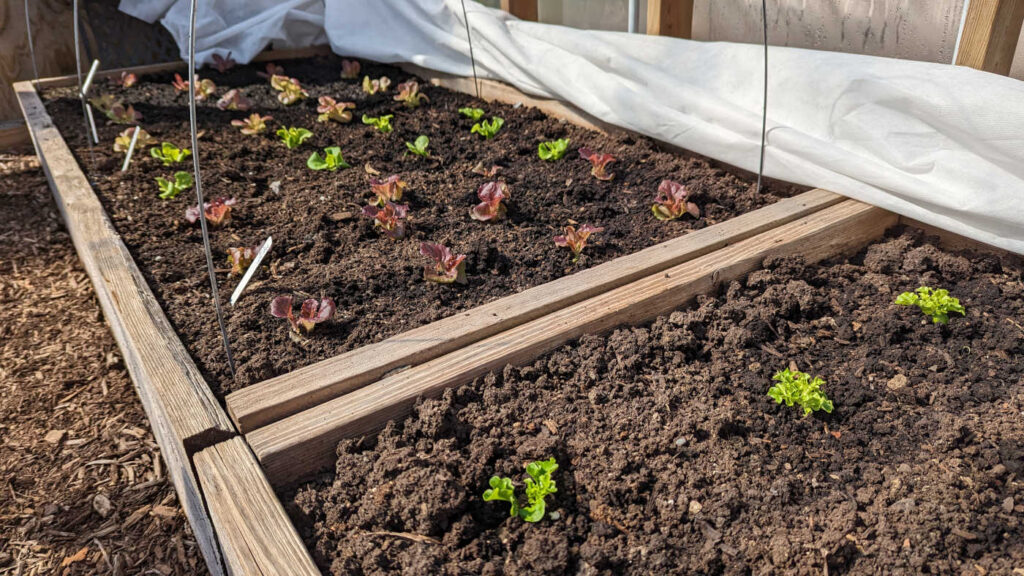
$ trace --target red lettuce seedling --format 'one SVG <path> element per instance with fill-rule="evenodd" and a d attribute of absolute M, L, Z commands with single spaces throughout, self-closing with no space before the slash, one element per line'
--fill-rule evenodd
<path fill-rule="evenodd" d="M 683 184 L 669 180 L 664 180 L 660 183 L 652 210 L 656 218 L 660 220 L 675 220 L 687 213 L 691 214 L 694 218 L 700 218 L 700 211 L 696 204 L 687 200 L 689 192 Z"/>
<path fill-rule="evenodd" d="M 172 85 L 176 91 L 181 92 L 187 92 L 189 85 L 188 81 L 184 80 L 181 75 L 176 73 Z"/>
<path fill-rule="evenodd" d="M 241 128 L 241 133 L 247 135 L 255 135 L 263 132 L 267 130 L 266 121 L 271 120 L 272 116 L 262 116 L 256 112 L 244 119 L 240 119 L 232 120 L 231 125 Z"/>
<path fill-rule="evenodd" d="M 506 213 L 506 207 L 501 201 L 508 197 L 508 189 L 505 183 L 496 181 L 485 183 L 478 188 L 477 194 L 481 203 L 472 208 L 470 212 L 471 217 L 475 220 L 482 221 L 488 221 L 497 220 Z"/>
<path fill-rule="evenodd" d="M 433 265 L 424 267 L 424 279 L 428 281 L 445 284 L 456 282 L 463 284 L 467 283 L 465 271 L 465 261 L 466 255 L 454 255 L 448 247 L 443 245 L 429 242 L 421 242 L 420 253 L 434 261 Z"/>
<path fill-rule="evenodd" d="M 401 204 L 395 204 L 391 202 L 386 202 L 383 207 L 379 207 L 372 205 L 363 207 L 362 214 L 365 216 L 373 219 L 375 227 L 382 229 L 385 235 L 392 239 L 399 239 L 405 236 L 405 225 L 402 221 L 407 215 L 409 206 Z"/>
<path fill-rule="evenodd" d="M 591 174 L 600 180 L 607 181 L 614 179 L 614 174 L 607 171 L 608 164 L 616 160 L 612 155 L 605 153 L 596 153 L 586 147 L 580 147 L 579 152 L 581 157 L 591 162 L 592 166 Z"/>
<path fill-rule="evenodd" d="M 308 299 L 303 302 L 298 317 L 293 314 L 293 298 L 289 295 L 283 295 L 275 298 L 271 303 L 270 314 L 276 317 L 287 319 L 295 333 L 300 335 L 307 334 L 312 331 L 315 325 L 327 321 L 334 315 L 336 308 L 334 301 L 330 298 L 322 298 L 319 303 L 314 299 Z"/>
<path fill-rule="evenodd" d="M 265 68 L 265 72 L 258 72 L 257 75 L 263 78 L 270 79 L 275 75 L 282 76 L 284 75 L 285 71 L 283 67 L 278 65 L 271 62 L 266 64 Z"/>
<path fill-rule="evenodd" d="M 121 88 L 128 88 L 136 84 L 138 79 L 136 75 L 130 72 L 122 71 L 119 77 L 110 78 L 110 83 L 115 86 Z"/>
<path fill-rule="evenodd" d="M 229 52 L 225 58 L 216 53 L 212 55 L 213 62 L 212 66 L 220 73 L 224 73 L 228 70 L 236 66 L 237 62 L 231 57 L 231 52 Z"/>
<path fill-rule="evenodd" d="M 317 113 L 319 114 L 317 120 L 323 123 L 330 121 L 341 123 L 347 123 L 351 121 L 353 116 L 350 110 L 354 110 L 356 106 L 354 102 L 337 102 L 332 98 L 328 96 L 321 96 L 318 99 Z"/>
<path fill-rule="evenodd" d="M 201 79 L 197 74 L 195 78 L 197 83 L 195 94 L 197 101 L 203 101 L 215 94 L 216 86 L 214 82 L 208 79 Z M 176 73 L 172 85 L 178 92 L 186 92 L 189 88 L 189 82 L 183 79 L 180 75 Z"/>
<path fill-rule="evenodd" d="M 357 79 L 360 73 L 361 67 L 359 61 L 343 59 L 341 62 L 342 69 L 341 76 L 342 79 Z"/>
<path fill-rule="evenodd" d="M 369 76 L 364 76 L 362 87 L 363 91 L 369 95 L 373 95 L 379 92 L 386 92 L 392 82 L 388 77 L 384 76 L 378 79 L 371 80 Z"/>
<path fill-rule="evenodd" d="M 231 266 L 230 275 L 235 276 L 242 275 L 254 259 L 260 246 L 247 246 L 245 247 L 231 247 L 227 248 L 227 261 Z"/>
<path fill-rule="evenodd" d="M 135 128 L 127 128 L 116 137 L 113 147 L 114 152 L 125 152 L 129 149 Z M 139 135 L 136 143 L 136 147 L 142 149 L 145 147 L 155 145 L 158 141 L 150 135 L 146 130 L 139 128 Z"/>
<path fill-rule="evenodd" d="M 135 124 L 142 120 L 142 114 L 134 110 L 132 105 L 125 106 L 120 103 L 116 103 L 106 114 L 111 123 L 120 124 Z"/>
<path fill-rule="evenodd" d="M 394 98 L 394 100 L 403 102 L 406 107 L 411 108 L 415 108 L 421 105 L 422 101 L 430 101 L 427 96 L 419 92 L 419 84 L 414 80 L 411 80 L 397 85 L 399 92 Z"/>
<path fill-rule="evenodd" d="M 573 254 L 573 262 L 577 262 L 582 252 L 586 245 L 588 238 L 593 234 L 602 232 L 605 228 L 592 226 L 588 224 L 584 224 L 578 229 L 570 225 L 564 227 L 564 235 L 558 235 L 554 237 L 554 242 L 557 246 L 570 248 Z"/>
<path fill-rule="evenodd" d="M 217 107 L 222 110 L 246 111 L 250 109 L 251 105 L 251 101 L 243 95 L 239 89 L 231 89 L 221 98 L 217 101 Z"/>
<path fill-rule="evenodd" d="M 384 207 L 387 203 L 400 201 L 407 183 L 402 181 L 400 175 L 395 174 L 383 179 L 371 178 L 369 182 L 372 191 L 376 197 L 373 204 L 379 207 Z"/>
<path fill-rule="evenodd" d="M 204 210 L 206 219 L 211 226 L 218 227 L 228 224 L 231 219 L 231 207 L 236 204 L 235 198 L 224 198 L 222 197 L 210 202 L 204 202 Z M 194 223 L 198 221 L 200 216 L 198 205 L 186 208 L 185 217 L 190 223 Z"/>
<path fill-rule="evenodd" d="M 278 91 L 277 99 L 284 105 L 291 105 L 309 96 L 308 92 L 302 88 L 297 79 L 279 75 L 275 75 L 271 77 L 271 86 Z"/>

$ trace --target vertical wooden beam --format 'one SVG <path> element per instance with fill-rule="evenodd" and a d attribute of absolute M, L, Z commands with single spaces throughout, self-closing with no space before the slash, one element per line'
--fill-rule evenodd
<path fill-rule="evenodd" d="M 670 36 L 680 38 L 692 38 L 694 0 L 647 0 L 647 34 L 654 35 Z"/>
<path fill-rule="evenodd" d="M 956 64 L 1003 75 L 1009 75 L 1024 19 L 1024 0 L 970 0 L 968 11 L 962 36 Z"/>
<path fill-rule="evenodd" d="M 501 0 L 500 5 L 501 9 L 508 12 L 522 20 L 534 21 L 538 20 L 538 0 Z"/>

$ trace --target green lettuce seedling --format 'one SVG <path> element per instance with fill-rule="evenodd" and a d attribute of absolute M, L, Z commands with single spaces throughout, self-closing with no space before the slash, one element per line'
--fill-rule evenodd
<path fill-rule="evenodd" d="M 805 417 L 815 411 L 822 410 L 830 414 L 833 410 L 833 404 L 819 388 L 826 383 L 821 377 L 810 378 L 809 374 L 798 371 L 792 371 L 787 368 L 776 373 L 772 379 L 779 383 L 769 388 L 768 395 L 780 404 L 784 403 L 788 406 L 798 405 L 803 408 Z"/>
<path fill-rule="evenodd" d="M 389 133 L 393 131 L 391 123 L 392 115 L 383 115 L 379 117 L 371 117 L 364 114 L 362 117 L 362 122 L 367 125 L 371 125 L 382 133 Z"/>
<path fill-rule="evenodd" d="M 480 120 L 484 116 L 485 112 L 484 110 L 479 108 L 464 107 L 457 109 L 459 113 L 475 122 Z"/>
<path fill-rule="evenodd" d="M 510 503 L 510 516 L 517 516 L 527 522 L 537 522 L 543 519 L 546 511 L 546 497 L 557 492 L 556 482 L 551 478 L 552 473 L 558 469 L 558 465 L 553 457 L 545 461 L 535 461 L 526 465 L 526 472 L 529 477 L 525 481 L 525 489 L 528 505 L 524 507 L 520 506 L 513 482 L 510 478 L 500 478 L 494 475 L 489 481 L 490 488 L 483 493 L 483 500 L 488 501 L 504 501 Z"/>
<path fill-rule="evenodd" d="M 554 141 L 542 142 L 538 145 L 538 155 L 542 160 L 549 161 L 555 161 L 561 159 L 566 153 L 571 139 L 559 139 Z"/>
<path fill-rule="evenodd" d="M 192 152 L 188 149 L 180 149 L 168 142 L 163 142 L 160 147 L 151 148 L 150 152 L 151 156 L 162 161 L 163 165 L 167 166 L 184 161 Z"/>
<path fill-rule="evenodd" d="M 405 143 L 409 152 L 422 157 L 429 157 L 430 155 L 427 149 L 429 145 L 429 138 L 424 135 L 419 135 L 413 143 L 407 142 Z"/>
<path fill-rule="evenodd" d="M 924 314 L 932 318 L 933 323 L 947 324 L 949 320 L 949 313 L 955 312 L 965 316 L 965 309 L 960 303 L 959 299 L 949 296 L 948 290 L 944 289 L 933 290 L 929 287 L 920 287 L 914 292 L 905 292 L 896 297 L 895 304 L 905 306 L 918 306 Z"/>
<path fill-rule="evenodd" d="M 499 117 L 492 117 L 490 121 L 484 121 L 474 124 L 471 130 L 471 133 L 480 134 L 485 139 L 493 138 L 500 130 L 504 123 L 504 119 Z"/>
<path fill-rule="evenodd" d="M 312 132 L 304 128 L 288 127 L 282 127 L 275 132 L 288 149 L 294 149 L 301 145 L 306 140 L 312 137 Z"/>
<path fill-rule="evenodd" d="M 159 198 L 167 200 L 175 198 L 179 193 L 190 188 L 193 184 L 193 178 L 191 174 L 183 171 L 179 171 L 174 174 L 173 180 L 168 180 L 161 177 L 156 177 L 156 182 L 160 191 Z"/>
<path fill-rule="evenodd" d="M 307 166 L 313 170 L 325 170 L 334 171 L 340 168 L 349 168 L 351 167 L 343 158 L 340 147 L 328 147 L 324 149 L 324 155 L 322 158 L 319 153 L 314 151 L 307 161 Z"/>

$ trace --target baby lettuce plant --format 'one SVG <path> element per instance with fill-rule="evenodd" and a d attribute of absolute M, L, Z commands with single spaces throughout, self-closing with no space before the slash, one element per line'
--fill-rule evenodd
<path fill-rule="evenodd" d="M 605 153 L 596 153 L 586 147 L 580 147 L 579 152 L 580 156 L 585 159 L 590 161 L 592 165 L 591 174 L 599 180 L 608 181 L 614 179 L 614 174 L 607 171 L 607 165 L 616 160 L 612 155 Z"/>
<path fill-rule="evenodd" d="M 407 142 L 405 143 L 409 152 L 422 157 L 431 157 L 428 151 L 429 143 L 429 138 L 424 135 L 419 135 L 413 143 Z"/>
<path fill-rule="evenodd" d="M 508 195 L 508 189 L 505 183 L 496 181 L 485 183 L 478 188 L 477 194 L 482 203 L 473 207 L 470 211 L 471 218 L 480 221 L 493 221 L 501 218 L 506 212 L 506 207 L 502 202 Z"/>
<path fill-rule="evenodd" d="M 592 226 L 587 223 L 577 228 L 571 225 L 564 226 L 564 235 L 556 235 L 553 240 L 557 246 L 569 248 L 573 254 L 572 262 L 578 262 L 582 252 L 585 247 L 590 236 L 596 233 L 602 232 L 605 228 Z"/>
<path fill-rule="evenodd" d="M 181 77 L 181 75 L 176 73 L 172 82 L 172 86 L 176 91 L 181 92 L 186 92 L 189 87 L 189 83 Z"/>
<path fill-rule="evenodd" d="M 401 239 L 405 234 L 405 225 L 403 221 L 406 217 L 408 212 L 408 205 L 396 204 L 388 202 L 382 207 L 371 205 L 363 207 L 362 214 L 367 217 L 373 219 L 375 227 L 383 231 L 385 235 L 394 240 Z"/>
<path fill-rule="evenodd" d="M 142 120 L 142 114 L 134 110 L 132 105 L 125 106 L 120 103 L 116 103 L 106 114 L 107 118 L 113 123 L 118 124 L 135 124 Z"/>
<path fill-rule="evenodd" d="M 89 103 L 95 108 L 106 115 L 114 105 L 122 103 L 112 94 L 104 93 L 100 95 L 89 99 Z"/>
<path fill-rule="evenodd" d="M 359 61 L 343 59 L 341 62 L 342 69 L 341 74 L 341 79 L 357 79 L 360 73 L 361 67 Z"/>
<path fill-rule="evenodd" d="M 282 127 L 275 132 L 288 149 L 295 149 L 312 136 L 312 132 L 303 128 L 291 127 Z"/>
<path fill-rule="evenodd" d="M 557 492 L 557 483 L 550 477 L 559 468 L 554 458 L 543 461 L 535 461 L 526 465 L 526 472 L 528 477 L 525 481 L 527 505 L 522 507 L 515 493 L 514 483 L 511 478 L 494 476 L 489 479 L 490 488 L 483 493 L 483 501 L 504 501 L 510 503 L 510 516 L 518 517 L 527 522 L 538 522 L 544 518 L 546 510 L 546 497 Z"/>
<path fill-rule="evenodd" d="M 369 76 L 364 76 L 362 87 L 364 92 L 370 95 L 386 92 L 391 83 L 391 80 L 385 76 L 378 79 L 371 80 Z"/>
<path fill-rule="evenodd" d="M 700 218 L 700 211 L 696 204 L 688 201 L 688 191 L 685 186 L 677 182 L 669 180 L 664 180 L 660 183 L 652 210 L 654 215 L 658 220 L 667 221 L 677 219 L 688 213 L 695 218 Z"/>
<path fill-rule="evenodd" d="M 244 111 L 248 111 L 251 107 L 251 101 L 243 95 L 239 89 L 232 89 L 227 92 L 218 101 L 216 105 L 220 110 Z"/>
<path fill-rule="evenodd" d="M 394 115 L 383 115 L 379 117 L 371 117 L 364 114 L 362 117 L 363 124 L 372 126 L 382 133 L 389 133 L 393 131 L 393 128 L 390 122 Z"/>
<path fill-rule="evenodd" d="M 238 64 L 231 56 L 231 52 L 228 52 L 227 56 L 223 57 L 216 53 L 212 55 L 213 63 L 212 65 L 221 75 Z"/>
<path fill-rule="evenodd" d="M 116 137 L 114 142 L 113 149 L 116 152 L 125 152 L 129 149 L 135 128 L 127 128 Z M 145 147 L 155 145 L 157 142 L 146 130 L 139 128 L 139 135 L 136 143 L 136 147 L 142 149 Z"/>
<path fill-rule="evenodd" d="M 392 175 L 385 179 L 370 178 L 370 184 L 371 190 L 376 197 L 371 204 L 381 207 L 385 206 L 388 202 L 397 202 L 401 200 L 404 190 L 406 186 L 406 182 L 402 181 L 400 175 Z"/>
<path fill-rule="evenodd" d="M 203 101 L 214 96 L 216 90 L 216 86 L 214 82 L 208 79 L 199 80 L 197 75 L 196 97 L 195 95 L 196 101 Z"/>
<path fill-rule="evenodd" d="M 271 87 L 278 91 L 277 98 L 284 105 L 291 105 L 309 96 L 308 92 L 302 88 L 298 80 L 290 77 L 279 75 L 275 75 L 271 77 Z"/>
<path fill-rule="evenodd" d="M 272 316 L 287 319 L 294 333 L 298 335 L 309 334 L 317 324 L 325 322 L 333 316 L 337 307 L 331 298 L 323 298 L 318 302 L 314 299 L 308 299 L 303 302 L 298 316 L 294 316 L 293 305 L 293 298 L 289 295 L 283 295 L 275 298 L 271 303 L 270 312 Z"/>
<path fill-rule="evenodd" d="M 818 377 L 811 379 L 809 374 L 798 371 L 792 371 L 787 368 L 773 375 L 772 380 L 779 383 L 769 388 L 768 395 L 780 404 L 784 403 L 791 408 L 795 404 L 803 408 L 805 417 L 815 411 L 822 410 L 830 414 L 835 406 L 819 388 L 826 383 L 822 378 Z"/>
<path fill-rule="evenodd" d="M 332 98 L 328 96 L 322 96 L 318 98 L 318 105 L 317 109 L 318 115 L 317 121 L 323 123 L 331 121 L 342 123 L 349 123 L 352 119 L 352 112 L 348 110 L 354 110 L 356 106 L 354 102 L 337 102 Z"/>
<path fill-rule="evenodd" d="M 262 116 L 258 113 L 254 113 L 244 119 L 238 119 L 230 121 L 232 125 L 240 128 L 241 133 L 247 135 L 255 135 L 265 132 L 267 128 L 266 122 L 273 119 L 270 115 Z"/>
<path fill-rule="evenodd" d="M 560 139 L 552 141 L 538 143 L 538 155 L 540 159 L 551 162 L 561 159 L 566 154 L 571 139 Z"/>
<path fill-rule="evenodd" d="M 424 267 L 424 279 L 435 283 L 448 284 L 455 282 L 466 284 L 465 263 L 466 254 L 455 255 L 447 246 L 429 242 L 422 242 L 420 246 L 420 253 L 434 261 L 432 265 Z"/>
<path fill-rule="evenodd" d="M 269 80 L 275 75 L 279 76 L 283 76 L 285 72 L 284 68 L 274 63 L 271 62 L 266 64 L 265 68 L 265 72 L 258 72 L 257 75 L 261 77 Z"/>
<path fill-rule="evenodd" d="M 324 149 L 324 155 L 322 158 L 319 153 L 314 151 L 307 161 L 307 166 L 313 170 L 324 170 L 335 171 L 340 168 L 349 168 L 351 167 L 343 158 L 340 147 L 328 147 Z"/>
<path fill-rule="evenodd" d="M 129 88 L 137 83 L 138 77 L 134 74 L 126 71 L 122 71 L 119 77 L 110 78 L 110 82 L 113 86 L 124 89 Z"/>
<path fill-rule="evenodd" d="M 253 261 L 258 251 L 259 246 L 247 246 L 245 247 L 231 247 L 227 248 L 227 260 L 231 267 L 229 274 L 233 276 L 241 276 Z"/>
<path fill-rule="evenodd" d="M 423 101 L 430 101 L 427 96 L 419 92 L 419 84 L 414 80 L 411 80 L 397 85 L 399 92 L 394 98 L 395 101 L 399 101 L 409 108 L 415 108 L 421 105 Z"/>
<path fill-rule="evenodd" d="M 918 306 L 923 313 L 931 318 L 934 324 L 946 324 L 949 320 L 949 313 L 954 312 L 965 316 L 965 309 L 961 304 L 958 298 L 951 297 L 946 289 L 933 289 L 929 287 L 920 287 L 913 292 L 903 292 L 895 299 L 895 304 L 903 306 Z"/>
<path fill-rule="evenodd" d="M 231 219 L 232 206 L 236 204 L 235 198 L 225 198 L 221 197 L 216 199 L 211 202 L 204 202 L 204 211 L 207 222 L 214 227 L 219 227 L 228 224 Z M 186 220 L 193 224 L 199 220 L 200 215 L 198 205 L 187 207 L 185 214 Z"/>
<path fill-rule="evenodd" d="M 161 177 L 156 177 L 156 183 L 160 191 L 159 198 L 166 200 L 175 198 L 179 193 L 192 187 L 193 183 L 193 177 L 189 172 L 179 171 L 174 174 L 172 181 Z"/>
<path fill-rule="evenodd" d="M 471 129 L 471 133 L 479 134 L 481 136 L 486 140 L 494 137 L 500 130 L 504 123 L 504 119 L 499 117 L 492 117 L 490 121 L 483 121 L 475 124 Z"/>
<path fill-rule="evenodd" d="M 182 162 L 191 155 L 190 149 L 180 149 L 168 142 L 163 142 L 160 147 L 151 148 L 150 153 L 152 157 L 161 160 L 164 166 L 168 166 L 173 164 Z"/>
<path fill-rule="evenodd" d="M 464 107 L 457 110 L 462 115 L 474 121 L 474 122 L 479 121 L 485 114 L 485 110 L 478 108 Z"/>

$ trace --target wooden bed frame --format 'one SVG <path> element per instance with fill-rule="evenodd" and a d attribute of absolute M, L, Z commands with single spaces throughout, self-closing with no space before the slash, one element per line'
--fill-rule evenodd
<path fill-rule="evenodd" d="M 770 255 L 801 254 L 809 263 L 857 251 L 901 220 L 895 214 L 821 190 L 814 190 L 669 241 L 240 390 L 225 397 L 227 411 L 218 402 L 161 309 L 66 144 L 46 112 L 33 82 L 19 82 L 14 85 L 31 137 L 74 244 L 89 275 L 156 435 L 180 500 L 212 574 L 320 574 L 273 490 L 290 485 L 334 464 L 334 449 L 340 439 L 373 433 L 390 420 L 407 414 L 418 397 L 431 396 L 509 363 L 523 363 L 581 335 L 653 319 L 755 269 Z M 481 81 L 483 99 L 536 106 L 547 113 L 590 128 L 616 131 L 567 104 L 530 97 L 502 83 Z M 406 67 L 433 84 L 472 94 L 473 80 Z M 263 53 L 257 61 L 307 57 L 330 52 L 325 48 Z M 184 68 L 182 62 L 132 68 L 137 75 Z M 74 85 L 74 76 L 40 80 L 40 88 Z M 948 239 L 977 248 L 982 246 L 947 232 Z M 111 70 L 100 76 L 117 76 L 122 70 Z"/>

